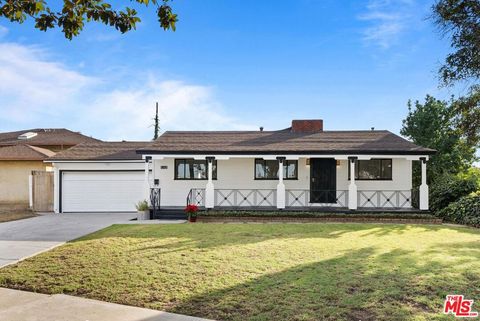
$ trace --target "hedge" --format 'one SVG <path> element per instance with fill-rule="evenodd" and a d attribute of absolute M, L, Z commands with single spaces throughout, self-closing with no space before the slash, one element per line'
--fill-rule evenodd
<path fill-rule="evenodd" d="M 458 201 L 450 203 L 448 206 L 443 209 L 438 211 L 437 215 L 447 221 L 460 224 L 468 225 L 476 227 L 480 227 L 480 192 L 476 192 L 461 198 Z"/>
<path fill-rule="evenodd" d="M 439 179 L 431 186 L 430 195 L 430 208 L 434 213 L 447 207 L 450 203 L 458 201 L 460 198 L 478 190 L 479 188 L 479 183 L 477 178 L 472 176 L 466 177 L 450 176 L 446 176 L 440 179 Z"/>

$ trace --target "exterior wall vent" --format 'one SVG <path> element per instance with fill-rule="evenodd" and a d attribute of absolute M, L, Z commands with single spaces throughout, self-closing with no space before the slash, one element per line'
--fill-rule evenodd
<path fill-rule="evenodd" d="M 21 140 L 27 140 L 32 138 L 38 135 L 37 134 L 36 132 L 27 132 L 25 133 L 24 133 L 18 136 L 18 139 Z"/>

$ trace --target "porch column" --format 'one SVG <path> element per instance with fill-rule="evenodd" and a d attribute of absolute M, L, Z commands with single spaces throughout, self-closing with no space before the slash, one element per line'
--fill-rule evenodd
<path fill-rule="evenodd" d="M 149 172 L 149 164 L 152 159 L 152 157 L 151 156 L 147 156 L 145 157 L 144 176 L 144 196 L 146 201 L 150 204 L 150 191 Z"/>
<path fill-rule="evenodd" d="M 428 210 L 429 208 L 429 188 L 427 184 L 426 178 L 427 174 L 426 169 L 427 158 L 426 157 L 422 157 L 420 158 L 421 164 L 421 184 L 419 188 L 419 209 L 422 210 Z"/>
<path fill-rule="evenodd" d="M 283 180 L 284 173 L 284 169 L 283 165 L 286 158 L 284 157 L 277 157 L 277 159 L 279 163 L 279 168 L 278 173 L 279 181 L 277 185 L 277 208 L 280 209 L 284 209 L 285 207 L 285 186 Z"/>
<path fill-rule="evenodd" d="M 214 208 L 214 194 L 213 173 L 213 162 L 215 158 L 216 157 L 206 157 L 207 165 L 207 174 L 208 180 L 206 185 L 205 194 L 205 208 L 209 209 Z"/>
<path fill-rule="evenodd" d="M 359 157 L 348 157 L 348 160 L 350 164 L 350 182 L 348 190 L 348 208 L 351 210 L 356 210 L 357 208 L 357 187 L 355 181 L 355 163 L 358 158 Z"/>

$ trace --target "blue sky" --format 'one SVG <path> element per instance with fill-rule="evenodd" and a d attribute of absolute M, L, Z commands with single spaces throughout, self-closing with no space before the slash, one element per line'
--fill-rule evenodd
<path fill-rule="evenodd" d="M 177 32 L 163 31 L 157 24 L 153 8 L 140 10 L 142 21 L 136 31 L 123 35 L 100 24 L 90 24 L 79 37 L 68 42 L 59 31 L 41 32 L 33 29 L 31 21 L 20 26 L 0 19 L 0 131 L 34 127 L 65 127 L 106 140 L 149 140 L 153 132 L 152 123 L 155 101 L 159 101 L 162 130 L 255 129 L 263 125 L 267 131 L 289 127 L 291 119 L 323 118 L 326 129 L 387 129 L 398 133 L 406 113 L 408 99 L 423 99 L 427 93 L 446 99 L 455 92 L 450 89 L 438 89 L 437 70 L 449 49 L 447 39 L 442 39 L 429 18 L 432 2 L 420 0 L 389 0 L 345 1 L 323 0 L 274 1 L 174 0 L 172 5 L 179 16 Z"/>

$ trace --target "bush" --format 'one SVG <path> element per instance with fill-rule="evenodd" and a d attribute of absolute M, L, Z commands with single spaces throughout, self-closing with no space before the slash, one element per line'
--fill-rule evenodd
<path fill-rule="evenodd" d="M 469 226 L 480 227 L 480 192 L 476 192 L 461 198 L 458 201 L 451 203 L 445 208 L 437 212 L 437 215 L 443 218 L 444 220 L 460 224 L 471 225 Z"/>
<path fill-rule="evenodd" d="M 138 212 L 139 211 L 145 211 L 149 210 L 149 205 L 147 201 L 145 200 L 141 201 L 139 201 L 135 206 Z"/>
<path fill-rule="evenodd" d="M 436 212 L 445 208 L 451 203 L 459 200 L 460 198 L 478 190 L 479 186 L 478 178 L 473 175 L 464 175 L 462 176 L 446 176 L 435 181 L 430 190 L 430 207 L 433 212 Z"/>

